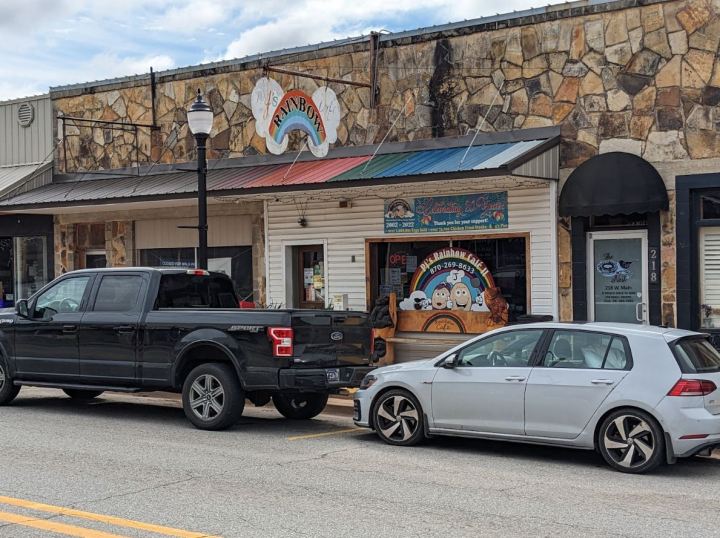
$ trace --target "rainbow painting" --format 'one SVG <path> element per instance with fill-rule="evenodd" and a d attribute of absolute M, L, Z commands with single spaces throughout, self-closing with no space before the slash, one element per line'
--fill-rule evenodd
<path fill-rule="evenodd" d="M 435 251 L 428 256 L 418 266 L 410 283 L 410 291 L 432 291 L 440 284 L 447 281 L 453 271 L 463 271 L 468 284 L 478 292 L 482 292 L 487 289 L 496 287 L 488 266 L 474 254 L 466 249 L 447 247 Z"/>
<path fill-rule="evenodd" d="M 284 95 L 272 114 L 268 132 L 270 136 L 277 144 L 281 144 L 285 136 L 292 130 L 298 130 L 307 134 L 314 145 L 319 146 L 325 142 L 326 132 L 323 120 L 318 107 L 310 96 L 300 90 L 291 90 Z"/>

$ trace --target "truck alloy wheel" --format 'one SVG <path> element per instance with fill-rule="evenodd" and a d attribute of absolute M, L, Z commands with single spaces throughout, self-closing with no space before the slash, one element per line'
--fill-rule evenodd
<path fill-rule="evenodd" d="M 183 386 L 182 398 L 184 411 L 188 419 L 198 428 L 209 430 L 220 430 L 231 426 L 237 422 L 241 416 L 244 406 L 244 394 L 234 371 L 228 364 L 210 363 L 198 366 L 189 374 Z"/>
<path fill-rule="evenodd" d="M 276 393 L 273 397 L 273 404 L 280 413 L 287 418 L 297 420 L 310 419 L 321 413 L 327 405 L 328 395 L 321 393 L 310 393 L 288 394 Z"/>
<path fill-rule="evenodd" d="M 14 386 L 1 357 L 0 359 L 0 405 L 4 405 L 9 403 L 16 397 L 19 392 L 20 388 L 19 386 Z"/>
<path fill-rule="evenodd" d="M 381 396 L 375 403 L 373 410 L 373 421 L 374 427 L 380 438 L 389 444 L 407 446 L 417 444 L 424 439 L 421 406 L 415 397 L 407 391 L 399 389 L 389 391 Z"/>

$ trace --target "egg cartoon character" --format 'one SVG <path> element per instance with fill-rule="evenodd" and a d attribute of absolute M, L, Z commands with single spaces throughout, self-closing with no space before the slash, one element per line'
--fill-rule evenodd
<path fill-rule="evenodd" d="M 464 282 L 457 282 L 452 288 L 450 293 L 453 304 L 453 310 L 459 310 L 470 311 L 472 307 L 473 301 L 472 294 L 469 287 Z"/>
<path fill-rule="evenodd" d="M 432 294 L 431 299 L 432 308 L 436 310 L 440 310 L 447 309 L 450 298 L 451 289 L 447 284 L 443 283 L 436 287 Z"/>

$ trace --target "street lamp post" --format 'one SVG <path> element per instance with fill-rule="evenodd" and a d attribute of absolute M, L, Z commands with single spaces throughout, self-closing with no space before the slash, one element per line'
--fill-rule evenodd
<path fill-rule="evenodd" d="M 196 141 L 197 151 L 198 195 L 198 243 L 197 264 L 200 269 L 207 269 L 208 264 L 207 243 L 207 203 L 206 180 L 207 172 L 206 143 L 213 124 L 213 113 L 211 108 L 204 100 L 198 88 L 197 97 L 187 112 L 188 125 Z"/>

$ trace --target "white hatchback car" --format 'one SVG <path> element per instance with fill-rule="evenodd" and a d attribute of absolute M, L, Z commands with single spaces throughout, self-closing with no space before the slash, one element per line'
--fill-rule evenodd
<path fill-rule="evenodd" d="M 356 425 L 372 428 L 385 442 L 395 445 L 413 445 L 433 435 L 461 436 L 598 450 L 608 464 L 618 470 L 633 473 L 646 472 L 664 463 L 720 448 L 720 355 L 707 340 L 707 335 L 682 330 L 624 324 L 590 323 L 539 323 L 503 328 L 475 338 L 433 359 L 381 367 L 366 376 L 354 399 Z"/>

